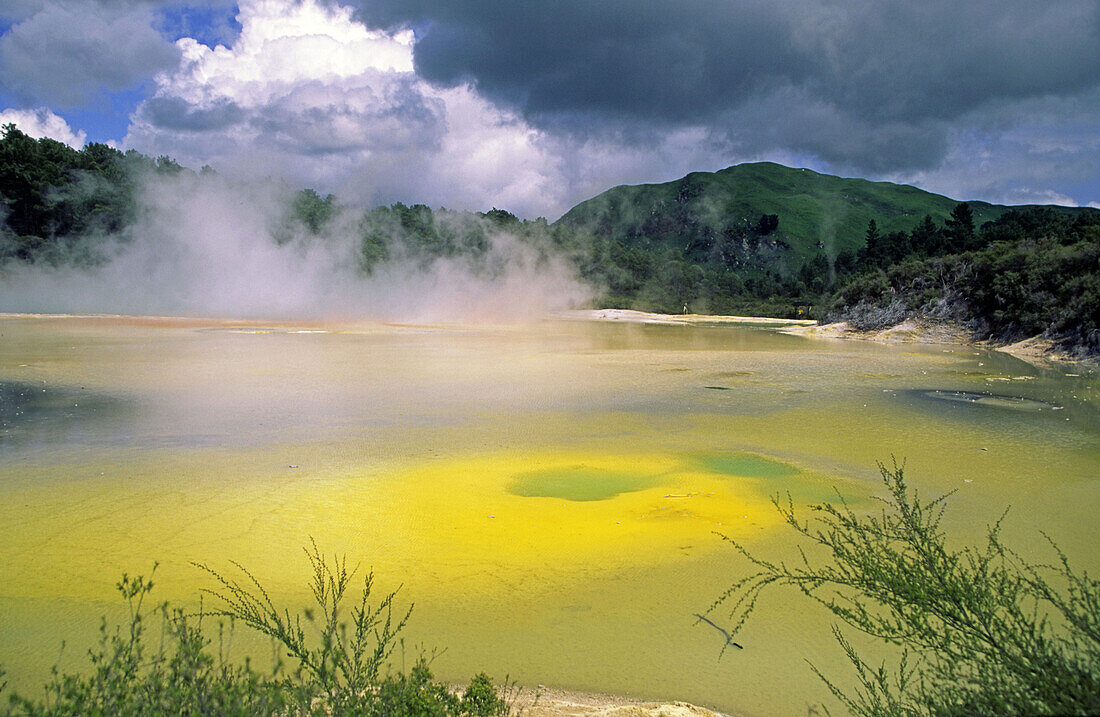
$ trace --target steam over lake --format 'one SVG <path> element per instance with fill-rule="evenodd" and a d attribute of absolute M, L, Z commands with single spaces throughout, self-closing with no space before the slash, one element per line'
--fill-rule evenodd
<path fill-rule="evenodd" d="M 154 597 L 193 604 L 209 581 L 190 561 L 226 570 L 233 559 L 250 568 L 280 604 L 305 606 L 308 565 L 300 549 L 312 536 L 325 553 L 343 552 L 416 607 L 406 637 L 406 666 L 421 647 L 447 649 L 432 665 L 443 679 L 463 680 L 483 669 L 498 679 L 686 701 L 752 714 L 798 714 L 827 694 L 803 660 L 809 659 L 844 682 L 848 669 L 824 611 L 791 594 L 769 593 L 738 640 L 746 649 L 719 656 L 723 637 L 694 617 L 749 568 L 715 533 L 733 536 L 767 557 L 791 556 L 792 543 L 769 498 L 789 491 L 797 505 L 844 497 L 856 508 L 873 510 L 880 487 L 876 461 L 905 460 L 907 475 L 924 497 L 958 491 L 949 501 L 944 527 L 958 539 L 977 540 L 1010 504 L 1005 539 L 1027 557 L 1049 559 L 1040 530 L 1057 540 L 1080 570 L 1100 570 L 1095 525 L 1100 503 L 1100 382 L 1093 370 L 1069 363 L 1040 369 L 1004 354 L 957 346 L 894 346 L 806 339 L 755 326 L 650 325 L 557 319 L 514 326 L 316 325 L 202 320 L 8 316 L 0 319 L 0 658 L 20 692 L 39 689 L 66 638 L 63 666 L 79 664 L 103 614 L 119 615 L 114 585 L 123 572 L 146 573 L 159 560 Z M 265 655 L 266 644 L 238 635 L 235 651 Z"/>

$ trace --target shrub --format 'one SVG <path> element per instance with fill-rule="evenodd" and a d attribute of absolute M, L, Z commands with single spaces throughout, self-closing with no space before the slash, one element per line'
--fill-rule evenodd
<path fill-rule="evenodd" d="M 144 605 L 153 587 L 152 578 L 124 576 L 116 586 L 129 608 L 129 624 L 109 629 L 106 620 L 101 621 L 97 646 L 89 651 L 91 674 L 60 674 L 55 666 L 43 701 L 35 701 L 16 694 L 11 695 L 7 715 L 129 715 L 196 714 L 246 715 L 283 713 L 292 702 L 292 695 L 278 679 L 263 679 L 247 665 L 237 666 L 207 652 L 210 640 L 203 635 L 203 616 L 189 616 L 165 603 L 149 608 Z M 151 647 L 147 625 L 158 618 L 161 623 L 162 638 L 155 650 Z"/>
<path fill-rule="evenodd" d="M 1100 583 L 1072 570 L 1065 555 L 1051 542 L 1055 565 L 1030 565 L 1000 541 L 1001 519 L 989 529 L 984 547 L 949 548 L 940 524 L 947 496 L 923 503 L 905 481 L 901 467 L 890 468 L 879 465 L 889 495 L 879 515 L 859 516 L 844 504 L 812 506 L 814 521 L 800 521 L 789 498 L 785 506 L 776 498 L 777 509 L 804 541 L 830 556 L 823 563 L 812 562 L 805 550 L 796 564 L 774 563 L 755 557 L 736 541 L 726 538 L 758 571 L 733 583 L 711 608 L 732 603 L 733 635 L 745 624 L 763 590 L 774 585 L 791 585 L 826 608 L 844 623 L 902 649 L 896 668 L 868 665 L 835 625 L 832 631 L 855 669 L 860 687 L 848 694 L 813 666 L 832 693 L 853 713 L 867 715 L 1100 714 Z"/>
<path fill-rule="evenodd" d="M 227 617 L 270 637 L 285 648 L 288 656 L 297 661 L 300 679 L 319 690 L 336 710 L 357 705 L 377 682 L 381 671 L 397 644 L 397 636 L 404 627 L 411 613 L 412 605 L 395 622 L 393 614 L 393 603 L 396 593 L 388 593 L 376 606 L 369 603 L 373 582 L 373 574 L 364 575 L 359 604 L 351 610 L 351 627 L 343 621 L 341 606 L 356 569 L 347 570 L 346 558 L 336 557 L 330 566 L 311 540 L 311 548 L 305 550 L 313 571 L 310 587 L 317 611 L 305 610 L 306 623 L 312 626 L 317 639 L 310 641 L 302 625 L 302 616 L 277 609 L 258 580 L 244 566 L 234 563 L 244 577 L 241 581 L 225 577 L 207 566 L 195 564 L 215 578 L 221 587 L 203 591 L 223 606 L 211 614 Z"/>
<path fill-rule="evenodd" d="M 55 667 L 43 701 L 12 694 L 6 715 L 163 715 L 168 714 L 271 715 L 458 716 L 496 717 L 510 711 L 486 674 L 477 674 L 461 699 L 432 677 L 427 658 L 421 657 L 408 675 L 399 672 L 382 674 L 413 608 L 394 613 L 395 592 L 371 603 L 372 574 L 365 575 L 359 601 L 346 617 L 341 607 L 355 574 L 342 556 L 327 561 L 313 541 L 305 551 L 313 571 L 310 587 L 316 608 L 298 613 L 277 609 L 260 583 L 245 567 L 235 564 L 243 577 L 232 579 L 204 565 L 196 565 L 214 577 L 217 587 L 203 591 L 219 605 L 191 616 L 164 603 L 148 609 L 146 601 L 154 586 L 151 578 L 123 576 L 117 587 L 129 609 L 129 624 L 109 629 L 106 620 L 101 622 L 98 646 L 89 652 L 91 674 L 63 674 Z M 267 636 L 297 664 L 287 671 L 280 660 L 268 676 L 257 672 L 248 661 L 236 665 L 223 650 L 211 651 L 213 641 L 203 629 L 211 617 L 229 617 L 231 626 L 240 623 Z M 157 616 L 161 621 L 161 637 L 153 650 L 146 625 Z M 224 644 L 224 623 L 218 623 L 218 645 Z"/>
<path fill-rule="evenodd" d="M 506 702 L 500 695 L 489 676 L 484 673 L 479 673 L 473 678 L 462 696 L 462 705 L 465 712 L 480 717 L 491 717 L 508 714 L 509 708 Z"/>
<path fill-rule="evenodd" d="M 833 317 L 846 321 L 855 329 L 859 331 L 872 331 L 893 326 L 905 321 L 912 313 L 904 301 L 894 297 L 888 304 L 878 304 L 862 301 L 853 306 L 847 307 L 843 313 Z"/>

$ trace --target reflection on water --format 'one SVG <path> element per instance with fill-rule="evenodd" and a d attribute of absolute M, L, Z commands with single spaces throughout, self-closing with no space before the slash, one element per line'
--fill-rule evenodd
<path fill-rule="evenodd" d="M 83 386 L 76 387 L 14 381 L 0 381 L 0 450 L 10 450 L 19 445 L 42 444 L 46 445 L 88 443 L 109 440 L 110 436 L 96 428 L 106 428 L 109 432 L 111 423 L 116 424 L 126 409 L 125 401 L 85 390 Z"/>
<path fill-rule="evenodd" d="M 305 566 L 299 551 L 311 535 L 326 550 L 344 552 L 374 570 L 379 588 L 396 588 L 416 604 L 408 643 L 448 648 L 434 666 L 444 678 L 462 679 L 479 669 L 520 681 L 698 702 L 751 714 L 791 714 L 824 697 L 804 658 L 845 673 L 825 616 L 794 595 L 773 594 L 738 639 L 746 648 L 717 662 L 722 637 L 694 617 L 746 569 L 716 534 L 729 535 L 772 559 L 794 547 L 770 500 L 789 493 L 796 506 L 842 497 L 861 510 L 878 491 L 876 461 L 905 460 L 908 477 L 924 496 L 954 490 L 944 525 L 961 539 L 976 537 L 1012 503 L 1005 536 L 1024 551 L 1039 550 L 1038 529 L 1050 533 L 1083 568 L 1100 568 L 1092 526 L 1099 505 L 1100 424 L 1095 373 L 1084 367 L 1034 367 L 1004 355 L 959 347 L 897 347 L 804 339 L 759 328 L 552 321 L 530 326 L 291 325 L 167 319 L 0 317 L 0 661 L 17 687 L 38 686 L 57 655 L 57 646 L 86 620 L 91 641 L 98 615 L 113 609 L 112 586 L 122 572 L 141 572 L 158 559 L 158 598 L 190 601 L 206 583 L 190 560 L 221 567 L 236 559 L 257 574 L 279 600 L 304 605 Z"/>
<path fill-rule="evenodd" d="M 1021 396 L 1001 395 L 983 392 L 967 391 L 954 391 L 934 390 L 932 391 L 917 391 L 918 395 L 923 397 L 941 401 L 945 401 L 983 408 L 1007 409 L 1021 411 L 1061 410 L 1062 408 L 1051 403 Z"/>

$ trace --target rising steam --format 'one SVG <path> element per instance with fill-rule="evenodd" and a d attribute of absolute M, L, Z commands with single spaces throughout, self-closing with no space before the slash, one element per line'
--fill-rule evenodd
<path fill-rule="evenodd" d="M 137 219 L 123 234 L 88 236 L 68 251 L 101 256 L 97 266 L 77 268 L 63 255 L 51 265 L 10 264 L 0 270 L 0 311 L 28 313 L 87 313 L 281 319 L 359 319 L 405 321 L 511 321 L 531 318 L 583 304 L 591 295 L 564 258 L 548 256 L 494 226 L 488 232 L 491 273 L 458 259 L 438 259 L 430 263 L 397 260 L 380 265 L 367 277 L 359 269 L 358 211 L 343 211 L 316 237 L 286 221 L 290 189 L 274 184 L 240 183 L 215 175 L 184 173 L 173 176 L 149 176 L 142 185 Z M 467 221 L 483 221 L 472 214 Z"/>

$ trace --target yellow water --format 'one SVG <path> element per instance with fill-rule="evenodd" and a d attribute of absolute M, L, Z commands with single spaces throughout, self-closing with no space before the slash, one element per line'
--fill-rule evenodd
<path fill-rule="evenodd" d="M 44 682 L 65 638 L 64 665 L 74 665 L 94 638 L 99 614 L 117 614 L 113 582 L 159 562 L 155 596 L 191 604 L 209 580 L 191 561 L 229 571 L 232 559 L 245 565 L 288 607 L 304 606 L 308 565 L 300 548 L 313 537 L 325 552 L 343 552 L 416 607 L 406 637 L 410 659 L 418 646 L 447 649 L 432 666 L 445 679 L 462 680 L 479 670 L 537 684 L 691 701 L 745 714 L 792 714 L 827 697 L 804 660 L 844 677 L 843 655 L 831 640 L 828 617 L 792 594 L 772 593 L 737 640 L 746 648 L 718 657 L 724 638 L 694 617 L 747 568 L 717 534 L 733 536 L 767 557 L 789 554 L 793 545 L 769 498 L 789 491 L 797 505 L 843 496 L 861 510 L 879 490 L 876 460 L 905 459 L 910 480 L 927 496 L 957 490 L 945 519 L 951 534 L 975 539 L 1009 504 L 1008 539 L 1027 554 L 1045 557 L 1038 530 L 1047 531 L 1083 569 L 1100 566 L 1093 526 L 1100 503 L 1100 416 L 1095 373 L 1075 364 L 1039 369 L 1007 356 L 963 347 L 900 347 L 806 339 L 755 327 L 702 327 L 563 321 L 513 327 L 300 325 L 104 318 L 7 317 L 0 322 L 0 657 L 13 686 L 25 692 Z"/>

